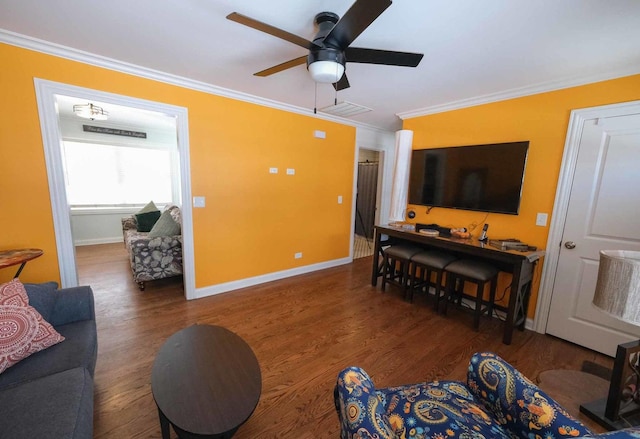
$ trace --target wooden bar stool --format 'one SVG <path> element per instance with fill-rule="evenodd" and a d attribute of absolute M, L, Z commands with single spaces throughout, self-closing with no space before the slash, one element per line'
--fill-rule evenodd
<path fill-rule="evenodd" d="M 468 259 L 464 259 L 455 261 L 446 266 L 445 270 L 447 274 L 446 294 L 448 296 L 444 306 L 444 314 L 446 314 L 448 302 L 456 298 L 459 304 L 461 303 L 465 281 L 477 284 L 475 311 L 474 312 L 474 329 L 479 330 L 480 316 L 486 312 L 491 317 L 492 316 L 499 270 L 490 264 L 481 261 Z M 490 294 L 488 306 L 482 309 L 484 288 L 487 282 L 490 282 Z"/>
<path fill-rule="evenodd" d="M 382 291 L 385 291 L 386 284 L 390 283 L 401 288 L 405 298 L 409 280 L 409 270 L 412 256 L 421 251 L 420 248 L 406 245 L 393 245 L 383 250 L 384 257 L 383 262 Z"/>
<path fill-rule="evenodd" d="M 438 310 L 442 287 L 442 280 L 445 268 L 458 258 L 450 254 L 438 251 L 422 251 L 412 256 L 411 261 L 412 266 L 409 287 L 409 299 L 413 301 L 414 290 L 418 289 L 421 290 L 424 288 L 428 295 L 429 287 L 433 286 L 435 293 L 435 303 L 434 308 Z M 435 283 L 431 282 L 432 273 L 436 273 L 436 278 Z"/>

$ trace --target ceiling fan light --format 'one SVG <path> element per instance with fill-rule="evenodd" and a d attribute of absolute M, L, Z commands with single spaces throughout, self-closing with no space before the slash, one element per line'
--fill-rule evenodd
<path fill-rule="evenodd" d="M 337 83 L 342 77 L 345 70 L 345 66 L 335 61 L 316 61 L 308 65 L 308 69 L 314 81 L 322 83 Z"/>
<path fill-rule="evenodd" d="M 98 106 L 90 103 L 83 105 L 74 105 L 73 108 L 74 113 L 78 116 L 92 120 L 107 120 L 109 113 L 102 108 Z"/>

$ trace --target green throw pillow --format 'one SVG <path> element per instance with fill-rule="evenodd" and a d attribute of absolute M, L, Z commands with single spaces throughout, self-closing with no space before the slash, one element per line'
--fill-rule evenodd
<path fill-rule="evenodd" d="M 148 237 L 152 238 L 164 236 L 171 236 L 180 234 L 180 226 L 172 217 L 169 210 L 163 212 L 149 233 Z"/>
<path fill-rule="evenodd" d="M 159 213 L 159 209 L 156 206 L 153 201 L 151 201 L 139 211 L 137 213 L 139 214 L 144 213 L 158 211 Z"/>
<path fill-rule="evenodd" d="M 137 225 L 136 223 L 136 228 L 138 232 L 150 232 L 154 226 L 161 216 L 160 210 L 155 210 L 157 211 L 152 211 L 143 213 L 139 213 L 135 214 Z"/>

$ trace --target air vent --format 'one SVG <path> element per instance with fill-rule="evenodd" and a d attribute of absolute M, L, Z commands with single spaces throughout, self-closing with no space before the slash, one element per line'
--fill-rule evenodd
<path fill-rule="evenodd" d="M 350 117 L 358 114 L 367 113 L 373 110 L 370 108 L 355 104 L 347 101 L 343 101 L 335 105 L 328 106 L 320 109 L 321 112 L 337 116 L 344 117 Z"/>

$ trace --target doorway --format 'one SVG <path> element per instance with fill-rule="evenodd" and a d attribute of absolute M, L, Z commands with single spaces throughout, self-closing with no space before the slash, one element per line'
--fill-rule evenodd
<path fill-rule="evenodd" d="M 179 197 L 182 201 L 182 219 L 184 284 L 186 299 L 195 298 L 195 291 L 193 243 L 189 157 L 188 124 L 186 108 L 83 88 L 39 79 L 35 78 L 37 100 L 44 146 L 58 257 L 62 287 L 72 287 L 78 284 L 76 261 L 68 199 L 66 194 L 65 175 L 60 145 L 63 139 L 58 121 L 59 113 L 57 102 L 58 96 L 73 96 L 90 102 L 97 101 L 142 111 L 162 113 L 175 120 L 179 168 L 178 172 L 180 183 Z"/>
<path fill-rule="evenodd" d="M 360 258 L 373 255 L 374 249 L 373 241 L 374 235 L 374 227 L 379 207 L 379 183 L 381 175 L 379 171 L 380 159 L 380 152 L 373 150 L 359 149 L 359 157 L 357 179 L 355 225 L 354 226 L 355 233 L 354 238 L 354 259 Z"/>
<path fill-rule="evenodd" d="M 536 330 L 548 333 L 600 352 L 614 356 L 617 345 L 638 338 L 637 328 L 607 315 L 591 305 L 595 289 L 600 250 L 640 250 L 640 242 L 637 235 L 637 219 L 640 215 L 640 206 L 636 189 L 640 181 L 637 170 L 640 165 L 640 101 L 580 110 L 572 112 L 547 248 L 547 255 L 536 313 Z"/>

